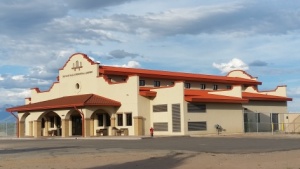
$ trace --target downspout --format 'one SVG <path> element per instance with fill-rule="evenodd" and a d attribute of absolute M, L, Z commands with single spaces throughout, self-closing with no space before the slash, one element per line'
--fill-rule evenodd
<path fill-rule="evenodd" d="M 84 130 L 85 132 L 84 121 L 84 115 L 82 111 L 80 110 L 75 106 L 74 105 L 74 109 L 78 112 L 79 112 L 82 118 L 82 136 L 85 137 L 85 133 Z"/>
<path fill-rule="evenodd" d="M 17 129 L 16 134 L 17 138 L 19 138 L 19 120 L 18 115 L 17 117 L 14 113 L 13 115 L 13 112 L 9 112 L 16 118 Z"/>

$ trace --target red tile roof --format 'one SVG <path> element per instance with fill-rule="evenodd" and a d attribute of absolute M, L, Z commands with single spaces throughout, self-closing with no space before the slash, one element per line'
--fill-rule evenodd
<path fill-rule="evenodd" d="M 185 89 L 185 101 L 190 102 L 195 102 L 212 103 L 247 103 L 248 101 L 248 99 L 241 98 L 237 97 L 227 96 L 212 94 L 208 92 L 210 91 L 204 90 L 199 90 Z"/>
<path fill-rule="evenodd" d="M 177 80 L 201 81 L 204 82 L 215 82 L 222 83 L 237 84 L 258 85 L 262 84 L 261 82 L 254 80 L 247 79 L 235 77 L 218 76 L 214 75 L 192 74 L 194 73 L 173 72 L 168 71 L 152 70 L 143 69 L 131 68 L 118 67 L 108 66 L 99 66 L 99 71 L 101 74 L 112 75 L 137 75 L 146 78 L 168 79 Z"/>
<path fill-rule="evenodd" d="M 152 91 L 150 90 L 155 88 L 145 87 L 140 87 L 139 92 L 139 93 L 141 96 L 150 97 L 155 97 L 157 93 L 156 91 Z"/>
<path fill-rule="evenodd" d="M 85 95 L 67 96 L 55 99 L 25 105 L 21 106 L 14 107 L 6 109 L 6 111 L 10 112 L 31 111 L 41 110 L 58 109 L 70 108 L 74 107 L 95 106 L 121 106 L 121 103 L 104 97 L 93 94 L 83 94 Z"/>
<path fill-rule="evenodd" d="M 277 96 L 265 94 L 254 93 L 244 92 L 242 93 L 242 97 L 250 100 L 263 101 L 292 101 L 292 98 Z"/>

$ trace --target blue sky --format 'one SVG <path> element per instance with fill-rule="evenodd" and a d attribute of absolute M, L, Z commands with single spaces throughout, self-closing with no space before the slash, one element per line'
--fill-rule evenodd
<path fill-rule="evenodd" d="M 18 105 L 24 103 L 24 98 L 29 96 L 29 89 L 33 87 L 48 88 L 56 78 L 59 69 L 73 53 L 80 52 L 85 53 L 97 61 L 107 65 L 115 65 L 153 69 L 223 75 L 233 69 L 243 69 L 264 83 L 258 89 L 263 90 L 273 90 L 279 85 L 288 85 L 288 96 L 294 99 L 289 105 L 289 112 L 300 112 L 300 56 L 300 1 L 264 0 L 240 0 L 236 1 L 216 0 L 205 1 L 199 0 L 96 0 L 1 0 L 0 5 L 0 59 L 0 106 L 7 104 Z"/>

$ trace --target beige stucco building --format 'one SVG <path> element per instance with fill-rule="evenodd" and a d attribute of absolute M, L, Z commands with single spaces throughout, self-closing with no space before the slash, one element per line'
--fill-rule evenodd
<path fill-rule="evenodd" d="M 25 105 L 6 109 L 10 112 L 18 112 L 18 137 L 31 136 L 37 137 L 55 135 L 64 137 L 75 136 L 87 137 L 105 135 L 113 136 L 118 135 L 149 135 L 149 129 L 153 126 L 155 135 L 183 135 L 216 133 L 216 125 L 222 126 L 223 132 L 230 133 L 241 133 L 245 131 L 244 121 L 248 121 L 255 117 L 250 113 L 260 112 L 261 120 L 270 121 L 270 115 L 273 122 L 279 122 L 285 118 L 281 115 L 287 112 L 287 101 L 293 100 L 286 95 L 286 86 L 278 86 L 275 90 L 259 92 L 256 87 L 262 83 L 244 71 L 233 71 L 225 76 L 220 76 L 164 71 L 116 67 L 99 65 L 84 54 L 76 53 L 70 57 L 63 67 L 59 71 L 59 76 L 48 91 L 41 91 L 37 88 L 31 88 L 31 97 L 25 99 Z"/>

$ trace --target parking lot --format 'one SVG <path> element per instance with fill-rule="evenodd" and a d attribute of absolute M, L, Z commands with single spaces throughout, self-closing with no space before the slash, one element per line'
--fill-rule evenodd
<path fill-rule="evenodd" d="M 242 157 L 250 154 L 255 158 L 264 154 L 270 154 L 283 153 L 287 154 L 287 152 L 298 153 L 300 148 L 300 139 L 296 137 L 229 137 L 219 136 L 221 137 L 163 137 L 140 139 L 131 139 L 113 140 L 72 138 L 66 139 L 0 139 L 0 167 L 9 168 L 27 167 L 30 168 L 34 167 L 57 168 L 131 168 L 137 165 L 146 168 L 150 168 L 155 167 L 154 161 L 159 162 L 160 167 L 175 168 L 180 168 L 186 165 L 197 168 L 196 164 L 198 160 L 194 160 L 201 156 L 202 160 L 207 159 L 207 164 L 201 164 L 210 166 L 209 160 L 224 158 L 229 159 L 229 157 Z M 31 161 L 31 163 L 26 163 L 26 161 Z M 288 161 L 294 159 L 285 159 Z M 14 164 L 19 162 L 20 165 Z"/>

